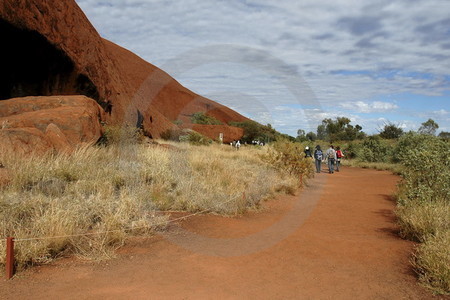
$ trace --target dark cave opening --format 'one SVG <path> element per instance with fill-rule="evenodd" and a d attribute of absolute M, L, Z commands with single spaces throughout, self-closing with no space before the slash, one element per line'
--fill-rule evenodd
<path fill-rule="evenodd" d="M 75 68 L 73 61 L 61 50 L 50 43 L 41 35 L 37 32 L 18 28 L 5 21 L 0 19 L 0 29 L 3 45 L 0 49 L 0 100 L 17 97 L 34 96 L 66 95 L 81 94 L 100 102 L 99 95 L 97 88 L 88 77 L 78 72 Z"/>

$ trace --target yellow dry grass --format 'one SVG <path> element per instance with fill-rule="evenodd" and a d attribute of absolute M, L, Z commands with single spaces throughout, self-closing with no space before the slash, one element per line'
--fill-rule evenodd
<path fill-rule="evenodd" d="M 250 207 L 257 207 L 261 201 L 274 196 L 278 192 L 293 192 L 299 185 L 297 178 L 264 162 L 260 158 L 267 148 L 243 147 L 238 151 L 226 145 L 194 146 L 183 143 L 175 143 L 171 149 L 151 145 L 118 143 L 107 147 L 88 147 L 80 149 L 70 155 L 65 154 L 22 157 L 14 153 L 0 152 L 0 161 L 13 173 L 10 184 L 1 188 L 0 199 L 0 237 L 12 236 L 19 239 L 50 237 L 59 238 L 17 241 L 16 256 L 19 267 L 37 263 L 43 263 L 63 254 L 75 254 L 91 259 L 104 259 L 114 255 L 114 250 L 125 242 L 126 238 L 132 235 L 149 235 L 165 226 L 168 219 L 164 210 L 207 211 L 220 214 L 231 215 L 242 213 Z M 0 264 L 4 264 L 5 243 L 3 239 L 0 243 Z"/>

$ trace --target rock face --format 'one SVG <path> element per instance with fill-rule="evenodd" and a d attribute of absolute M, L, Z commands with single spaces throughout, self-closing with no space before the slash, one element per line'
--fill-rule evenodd
<path fill-rule="evenodd" d="M 101 38 L 74 0 L 55 1 L 41 0 L 1 0 L 0 5 L 0 31 L 4 37 L 0 49 L 0 57 L 2 68 L 0 76 L 0 100 L 29 96 L 84 95 L 95 100 L 103 108 L 102 120 L 110 124 L 126 124 L 140 126 L 149 137 L 158 138 L 165 131 L 178 128 L 173 121 L 180 120 L 186 126 L 190 126 L 190 116 L 196 112 L 202 112 L 215 117 L 225 125 L 232 121 L 244 122 L 248 119 L 226 107 L 196 94 L 182 86 L 165 72 L 143 60 L 129 51 Z M 50 143 L 50 136 L 54 139 L 61 134 L 53 125 L 47 130 L 49 116 L 40 114 L 33 115 L 33 119 L 10 119 L 17 124 L 22 124 L 8 130 L 7 139 L 26 140 L 32 144 L 42 133 Z M 77 140 L 74 134 L 54 123 L 67 138 L 67 142 L 51 142 L 54 148 L 56 144 L 63 148 Z M 216 140 L 216 131 L 202 126 L 195 126 L 195 130 Z M 232 135 L 237 138 L 241 131 L 226 125 L 220 129 L 227 136 Z M 67 113 L 68 106 L 58 106 L 59 112 Z M 47 98 L 48 105 L 57 98 Z M 78 128 L 83 125 L 70 124 Z M 20 137 L 14 138 L 16 132 Z M 23 111 L 19 106 L 18 111 Z"/>
<path fill-rule="evenodd" d="M 102 134 L 102 127 L 99 121 L 104 113 L 101 107 L 92 99 L 82 96 L 44 96 L 42 97 L 34 97 L 16 98 L 0 101 L 0 147 L 4 147 L 18 152 L 27 153 L 36 152 L 41 153 L 50 150 L 55 150 L 61 152 L 70 152 L 78 145 L 96 143 Z"/>

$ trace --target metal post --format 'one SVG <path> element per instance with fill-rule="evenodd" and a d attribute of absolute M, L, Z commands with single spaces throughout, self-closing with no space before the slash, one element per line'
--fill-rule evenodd
<path fill-rule="evenodd" d="M 14 273 L 14 238 L 12 237 L 8 237 L 7 239 L 6 252 L 6 277 L 7 279 L 11 279 L 13 277 Z"/>

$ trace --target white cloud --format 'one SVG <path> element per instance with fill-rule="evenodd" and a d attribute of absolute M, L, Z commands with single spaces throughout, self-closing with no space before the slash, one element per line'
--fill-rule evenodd
<path fill-rule="evenodd" d="M 399 107 L 394 103 L 377 101 L 371 102 L 356 101 L 354 102 L 345 102 L 339 103 L 340 106 L 345 109 L 356 112 L 363 113 L 386 112 L 391 112 Z"/>
<path fill-rule="evenodd" d="M 450 112 L 443 109 L 437 111 L 433 111 L 433 114 L 439 116 L 443 117 L 448 116 L 450 115 Z"/>

